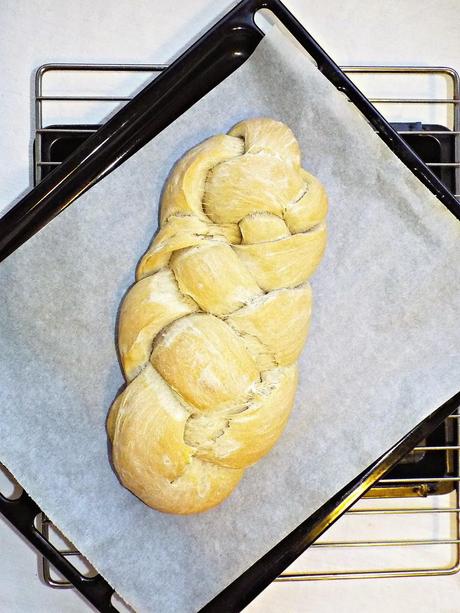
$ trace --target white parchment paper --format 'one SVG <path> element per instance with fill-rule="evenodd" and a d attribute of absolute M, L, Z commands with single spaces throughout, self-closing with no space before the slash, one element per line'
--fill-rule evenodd
<path fill-rule="evenodd" d="M 321 75 L 303 52 L 275 28 L 266 36 L 248 62 L 133 157 L 87 193 L 0 265 L 0 458 L 45 511 L 126 600 L 140 612 L 195 612 L 430 412 L 458 391 L 460 376 L 460 279 L 458 267 L 460 224 L 385 146 L 354 107 Z M 234 494 L 222 506 L 200 516 L 176 517 L 154 512 L 121 487 L 109 463 L 105 424 L 108 408 L 123 382 L 115 351 L 115 319 L 122 295 L 133 281 L 136 263 L 156 230 L 160 192 L 173 163 L 191 146 L 247 117 L 267 115 L 288 123 L 302 144 L 304 166 L 322 180 L 330 196 L 329 243 L 326 255 L 313 280 L 314 309 L 311 333 L 302 356 L 296 406 L 286 431 L 272 454 L 248 471 Z"/>

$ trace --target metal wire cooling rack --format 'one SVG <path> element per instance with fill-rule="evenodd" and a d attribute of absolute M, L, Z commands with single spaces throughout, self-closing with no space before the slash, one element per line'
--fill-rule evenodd
<path fill-rule="evenodd" d="M 446 422 L 446 443 L 441 445 L 419 445 L 403 462 L 413 462 L 430 453 L 446 453 L 448 473 L 441 476 L 430 474 L 407 478 L 385 478 L 347 513 L 290 568 L 277 581 L 373 578 L 453 574 L 460 569 L 460 414 L 454 414 Z M 64 160 L 71 140 L 82 139 L 96 130 L 111 112 L 130 100 L 134 87 L 142 84 L 133 82 L 133 75 L 143 80 L 154 77 L 164 69 L 164 65 L 90 64 L 46 64 L 37 71 L 35 97 L 34 179 L 37 184 L 48 171 L 63 161 L 49 158 L 52 146 L 61 147 Z M 395 123 L 400 134 L 405 135 L 452 139 L 452 154 L 447 160 L 427 162 L 459 197 L 460 171 L 458 136 L 460 132 L 460 81 L 456 72 L 449 68 L 365 66 L 350 66 L 342 68 L 379 108 L 389 121 Z M 91 576 L 97 573 L 70 542 L 66 540 L 43 514 L 39 525 L 43 535 L 84 574 Z M 409 81 L 419 81 L 419 93 L 415 95 L 373 95 L 372 90 L 381 78 L 389 79 L 392 91 L 397 86 L 402 92 Z M 71 584 L 57 574 L 46 559 L 42 558 L 43 579 L 53 588 L 72 588 Z M 348 557 L 341 554 L 352 548 L 370 553 L 359 568 L 350 568 Z M 428 554 L 434 563 L 425 566 L 414 564 L 418 552 L 427 548 L 438 551 L 443 548 L 443 556 Z M 131 90 L 115 96 L 102 91 L 101 84 L 108 75 L 118 77 L 114 92 L 127 87 Z M 405 518 L 422 520 L 419 528 L 425 533 L 414 535 L 407 528 Z M 96 93 L 85 93 L 84 76 L 96 76 Z M 440 96 L 432 94 L 436 80 L 442 80 L 446 94 Z M 81 110 L 84 104 L 92 106 L 89 114 Z M 397 556 L 390 560 L 388 550 L 397 551 Z M 380 537 L 382 527 L 385 534 L 392 533 L 392 538 Z M 407 550 L 413 551 L 416 555 L 407 556 Z"/>

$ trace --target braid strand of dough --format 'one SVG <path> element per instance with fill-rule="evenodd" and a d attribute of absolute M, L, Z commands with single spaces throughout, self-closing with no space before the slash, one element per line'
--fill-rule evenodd
<path fill-rule="evenodd" d="M 161 228 L 137 267 L 136 280 L 122 303 L 118 333 L 119 351 L 127 385 L 111 406 L 107 427 L 112 444 L 113 463 L 123 484 L 149 506 L 164 512 L 186 514 L 204 511 L 222 502 L 238 484 L 246 468 L 267 454 L 282 433 L 293 404 L 297 380 L 297 361 L 308 333 L 313 295 L 308 280 L 320 262 L 326 243 L 327 196 L 320 182 L 301 167 L 299 144 L 290 129 L 281 122 L 261 117 L 240 122 L 226 135 L 213 136 L 187 152 L 174 168 L 166 184 L 161 203 Z"/>

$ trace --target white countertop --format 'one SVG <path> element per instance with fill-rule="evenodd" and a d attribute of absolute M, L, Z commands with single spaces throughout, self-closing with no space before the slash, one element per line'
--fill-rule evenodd
<path fill-rule="evenodd" d="M 71 3 L 54 0 L 4 0 L 0 2 L 1 24 L 0 55 L 2 59 L 2 86 L 0 92 L 0 214 L 31 185 L 31 151 L 32 137 L 31 114 L 34 70 L 45 62 L 93 62 L 166 63 L 235 2 L 225 0 L 75 0 Z M 460 6 L 456 0 L 389 0 L 322 0 L 285 0 L 286 4 L 338 64 L 445 65 L 460 70 L 459 17 Z M 350 613 L 371 609 L 376 613 L 457 613 L 460 609 L 460 574 L 447 577 L 428 577 L 411 579 L 282 583 L 273 584 L 247 608 L 255 613 L 286 611 L 294 613 Z M 0 612 L 21 613 L 85 612 L 92 609 L 72 590 L 52 590 L 38 580 L 37 554 L 0 517 Z"/>

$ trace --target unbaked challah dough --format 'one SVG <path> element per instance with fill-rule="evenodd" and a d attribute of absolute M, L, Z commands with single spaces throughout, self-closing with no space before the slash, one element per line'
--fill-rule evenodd
<path fill-rule="evenodd" d="M 166 184 L 161 203 L 161 228 L 137 268 L 136 280 L 123 301 L 119 321 L 118 339 L 120 356 L 127 384 L 111 407 L 107 426 L 112 445 L 113 464 L 123 484 L 143 501 L 159 511 L 182 514 L 198 513 L 219 504 L 233 491 L 247 467 L 256 462 L 270 450 L 282 433 L 292 407 L 297 383 L 297 361 L 309 330 L 312 296 L 308 280 L 317 267 L 326 245 L 327 196 L 320 182 L 301 167 L 299 145 L 290 129 L 281 122 L 261 117 L 240 122 L 226 135 L 213 136 L 187 152 L 174 168 Z"/>

